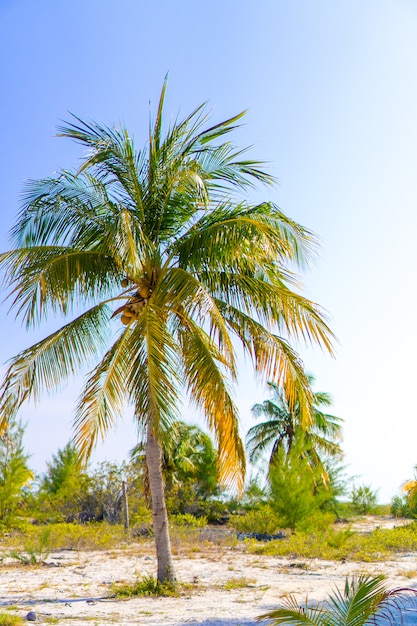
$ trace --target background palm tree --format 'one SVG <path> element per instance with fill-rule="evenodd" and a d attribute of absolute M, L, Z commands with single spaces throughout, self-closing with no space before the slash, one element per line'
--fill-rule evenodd
<path fill-rule="evenodd" d="M 259 617 L 258 621 L 267 620 L 270 625 L 317 626 L 361 626 L 386 623 L 395 625 L 403 623 L 402 617 L 410 606 L 411 602 L 416 600 L 416 591 L 412 589 L 399 589 L 388 591 L 385 585 L 383 576 L 370 577 L 361 575 L 358 579 L 346 579 L 343 593 L 337 590 L 331 595 L 327 601 L 316 604 L 300 606 L 294 597 L 290 597 L 281 608 L 272 611 Z"/>
<path fill-rule="evenodd" d="M 218 454 L 213 445 L 211 438 L 196 425 L 189 425 L 182 421 L 176 421 L 171 424 L 169 439 L 163 442 L 162 461 L 162 468 L 168 501 L 175 502 L 175 511 L 184 513 L 192 510 L 200 500 L 206 503 L 209 498 L 220 494 Z M 149 484 L 146 467 L 146 442 L 140 442 L 131 452 L 131 458 L 134 463 L 144 468 L 145 489 L 147 498 L 149 494 Z"/>
<path fill-rule="evenodd" d="M 324 482 L 328 480 L 325 462 L 328 458 L 340 459 L 342 455 L 342 450 L 339 443 L 342 437 L 341 418 L 325 413 L 320 409 L 331 405 L 331 396 L 324 392 L 312 392 L 311 399 L 311 422 L 305 426 L 303 422 L 301 408 L 297 400 L 292 406 L 286 395 L 285 389 L 277 383 L 269 382 L 268 384 L 273 394 L 273 398 L 252 406 L 252 412 L 255 417 L 263 417 L 267 419 L 249 429 L 246 438 L 246 445 L 251 462 L 256 462 L 267 450 L 271 450 L 269 460 L 270 467 L 274 464 L 280 451 L 286 456 L 290 453 L 295 442 L 297 442 L 300 455 L 305 458 L 315 471 L 322 475 Z M 314 376 L 308 375 L 309 383 L 314 385 Z"/>
<path fill-rule="evenodd" d="M 316 343 L 331 352 L 332 334 L 319 307 L 293 290 L 293 268 L 307 262 L 317 247 L 313 234 L 285 216 L 272 202 L 253 205 L 235 200 L 236 191 L 241 193 L 258 181 L 268 184 L 273 181 L 259 163 L 245 159 L 242 152 L 220 138 L 234 129 L 242 114 L 208 128 L 205 104 L 162 131 L 165 83 L 146 147 L 138 151 L 129 131 L 78 120 L 59 129 L 62 136 L 79 142 L 89 153 L 75 174 L 63 169 L 58 176 L 30 183 L 25 194 L 23 207 L 11 234 L 15 248 L 0 257 L 13 298 L 12 306 L 30 328 L 53 313 L 74 317 L 58 330 L 11 359 L 2 389 L 0 412 L 3 427 L 28 397 L 37 398 L 42 389 L 51 390 L 87 364 L 93 364 L 76 408 L 74 441 L 81 453 L 88 458 L 98 439 L 108 433 L 129 402 L 137 421 L 146 434 L 146 450 L 159 580 L 174 579 L 161 465 L 161 446 L 178 414 L 182 389 L 186 389 L 192 405 L 203 412 L 218 446 L 220 480 L 242 486 L 245 467 L 244 449 L 238 431 L 238 414 L 229 389 L 238 374 L 233 336 L 239 340 L 258 374 L 284 386 L 290 407 L 297 400 L 304 423 L 310 422 L 311 390 L 300 360 L 288 342 L 288 338 Z"/>

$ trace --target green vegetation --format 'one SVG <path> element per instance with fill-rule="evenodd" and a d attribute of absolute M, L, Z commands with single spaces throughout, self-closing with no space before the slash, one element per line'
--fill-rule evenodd
<path fill-rule="evenodd" d="M 0 626 L 20 626 L 24 624 L 24 620 L 21 617 L 7 613 L 0 612 Z"/>
<path fill-rule="evenodd" d="M 303 558 L 319 558 L 333 560 L 347 560 L 368 562 L 377 561 L 382 561 L 393 554 L 417 551 L 417 524 L 411 523 L 410 525 L 391 529 L 377 529 L 367 534 L 352 532 L 349 528 L 344 530 L 337 530 L 333 527 L 322 528 L 315 532 L 304 532 L 298 531 L 288 535 L 283 539 L 262 543 L 252 540 L 247 540 L 247 548 L 251 553 L 275 556 L 289 556 Z"/>
<path fill-rule="evenodd" d="M 311 400 L 311 417 L 310 422 L 305 423 L 299 402 L 297 401 L 292 405 L 284 387 L 270 381 L 268 385 L 272 392 L 272 399 L 252 406 L 252 412 L 255 417 L 265 417 L 266 421 L 254 426 L 248 431 L 246 441 L 249 457 L 252 462 L 258 460 L 266 451 L 270 450 L 269 466 L 277 465 L 277 455 L 281 456 L 280 462 L 290 454 L 294 445 L 298 443 L 298 451 L 300 458 L 315 474 L 316 479 L 326 484 L 328 477 L 326 469 L 326 462 L 329 458 L 341 459 L 342 451 L 340 443 L 342 437 L 341 418 L 325 413 L 320 409 L 330 406 L 332 401 L 330 395 L 324 392 L 313 392 Z M 308 375 L 310 384 L 314 385 L 314 376 Z"/>
<path fill-rule="evenodd" d="M 353 487 L 351 494 L 351 499 L 353 507 L 356 513 L 364 515 L 374 512 L 377 504 L 377 492 L 373 490 L 370 486 L 362 485 L 363 486 Z"/>
<path fill-rule="evenodd" d="M 112 593 L 117 598 L 128 598 L 140 596 L 180 596 L 180 585 L 175 581 L 166 580 L 162 582 L 157 580 L 152 576 L 146 576 L 131 583 L 120 583 L 112 585 Z"/>
<path fill-rule="evenodd" d="M 11 422 L 7 431 L 0 439 L 0 523 L 4 525 L 11 524 L 16 515 L 17 509 L 22 496 L 23 489 L 28 486 L 33 478 L 33 474 L 28 465 L 29 456 L 24 451 L 22 442 L 24 430 L 23 426 L 15 422 Z"/>
<path fill-rule="evenodd" d="M 283 603 L 283 607 L 269 612 L 259 617 L 258 620 L 268 620 L 268 624 L 302 626 L 306 624 L 313 626 L 362 626 L 372 623 L 379 617 L 384 618 L 384 623 L 397 624 L 401 622 L 401 613 L 404 600 L 413 595 L 416 591 L 404 589 L 394 591 L 389 591 L 385 585 L 383 576 L 370 577 L 365 575 L 358 578 L 346 579 L 343 591 L 337 590 L 325 601 L 315 604 L 300 606 L 295 597 L 291 596 Z"/>

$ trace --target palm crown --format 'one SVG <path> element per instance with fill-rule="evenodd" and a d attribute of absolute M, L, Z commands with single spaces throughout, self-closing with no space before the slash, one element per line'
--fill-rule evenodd
<path fill-rule="evenodd" d="M 324 466 L 324 459 L 329 458 L 342 458 L 342 452 L 339 442 L 342 436 L 341 429 L 341 418 L 325 413 L 321 409 L 330 405 L 332 401 L 330 395 L 325 392 L 312 392 L 311 419 L 309 424 L 303 426 L 300 404 L 296 401 L 291 407 L 282 387 L 270 381 L 269 386 L 273 394 L 273 398 L 252 406 L 252 412 L 255 417 L 265 417 L 264 421 L 250 428 L 247 434 L 246 443 L 251 461 L 256 462 L 266 450 L 270 450 L 269 464 L 272 465 L 278 457 L 278 453 L 282 450 L 284 457 L 288 456 L 295 443 L 300 443 L 301 455 L 306 459 L 313 469 L 319 469 L 325 482 L 327 482 L 327 473 Z M 314 385 L 314 376 L 307 375 L 310 384 Z"/>

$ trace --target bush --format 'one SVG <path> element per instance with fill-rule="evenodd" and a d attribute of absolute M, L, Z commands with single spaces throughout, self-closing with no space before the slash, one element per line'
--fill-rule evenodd
<path fill-rule="evenodd" d="M 368 514 L 374 511 L 376 507 L 377 503 L 377 491 L 372 490 L 371 486 L 364 485 L 353 488 L 351 494 L 352 502 L 355 512 L 359 514 Z"/>
<path fill-rule="evenodd" d="M 395 517 L 411 517 L 412 513 L 407 498 L 399 496 L 395 496 L 391 503 L 391 514 Z"/>
<path fill-rule="evenodd" d="M 232 515 L 230 518 L 230 524 L 237 532 L 246 533 L 255 533 L 272 535 L 276 533 L 282 526 L 277 515 L 273 510 L 270 505 L 263 505 L 262 507 L 248 511 L 241 515 Z"/>
<path fill-rule="evenodd" d="M 207 524 L 207 519 L 204 517 L 200 517 L 198 518 L 190 514 L 178 514 L 170 516 L 170 521 L 175 525 L 180 526 L 184 526 L 196 528 L 204 528 Z"/>

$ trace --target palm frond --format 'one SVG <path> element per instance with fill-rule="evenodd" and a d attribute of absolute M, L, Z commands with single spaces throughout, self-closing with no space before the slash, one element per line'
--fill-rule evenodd
<path fill-rule="evenodd" d="M 9 366 L 1 389 L 0 402 L 0 413 L 3 426 L 13 417 L 24 401 L 32 397 L 36 402 L 42 389 L 49 391 L 54 389 L 64 380 L 75 373 L 93 359 L 99 353 L 107 338 L 106 333 L 107 323 L 110 316 L 107 306 L 101 304 L 86 312 L 44 339 L 25 350 L 13 358 Z"/>
<path fill-rule="evenodd" d="M 217 303 L 196 277 L 180 268 L 172 267 L 163 271 L 154 294 L 154 300 L 157 305 L 163 307 L 182 323 L 182 318 L 192 319 L 200 325 L 208 328 L 211 338 L 222 348 L 223 358 L 227 360 L 232 371 L 234 371 L 233 365 L 234 359 L 234 350 L 224 318 L 218 308 Z"/>
<path fill-rule="evenodd" d="M 155 436 L 163 440 L 171 425 L 178 417 L 178 403 L 179 393 L 178 388 L 182 382 L 182 370 L 179 356 L 180 348 L 166 326 L 163 312 L 153 303 L 143 308 L 140 320 L 133 326 L 129 350 L 131 362 L 130 369 L 125 383 L 129 391 L 129 395 L 134 406 L 139 426 L 146 424 L 150 425 Z"/>
<path fill-rule="evenodd" d="M 245 468 L 245 460 L 244 449 L 239 434 L 238 414 L 227 384 L 225 373 L 222 369 L 222 355 L 206 333 L 190 319 L 187 319 L 187 330 L 181 337 L 182 356 L 184 364 L 184 373 L 191 401 L 197 408 L 202 410 L 209 427 L 215 434 L 219 450 L 219 468 L 221 481 L 225 484 L 236 484 L 240 491 L 243 487 Z"/>
<path fill-rule="evenodd" d="M 336 589 L 327 600 L 314 605 L 309 605 L 307 601 L 304 606 L 299 606 L 294 596 L 286 600 L 281 608 L 276 609 L 258 617 L 258 621 L 267 621 L 271 626 L 289 624 L 296 626 L 365 626 L 369 624 L 388 623 L 394 626 L 402 622 L 403 615 L 410 606 L 410 600 L 416 601 L 416 590 L 407 588 L 389 591 L 382 575 L 373 577 L 362 575 L 357 578 L 346 579 L 343 591 Z"/>
<path fill-rule="evenodd" d="M 126 328 L 95 368 L 90 374 L 80 396 L 75 414 L 74 427 L 74 443 L 83 459 L 87 460 L 100 438 L 104 438 L 107 433 L 115 424 L 118 417 L 120 417 L 128 397 L 126 385 L 126 378 L 131 367 L 128 345 L 132 332 L 130 328 Z"/>
<path fill-rule="evenodd" d="M 184 265 L 188 263 L 197 271 L 207 263 L 216 264 L 217 258 L 223 259 L 233 267 L 239 260 L 248 262 L 252 259 L 258 260 L 258 267 L 264 269 L 267 264 L 277 268 L 277 262 L 292 261 L 302 267 L 315 255 L 317 248 L 317 241 L 311 232 L 303 228 L 285 216 L 275 205 L 268 203 L 253 206 L 243 203 L 236 205 L 227 201 L 218 204 L 210 211 L 201 215 L 197 222 L 191 224 L 189 229 L 175 243 L 175 250 Z"/>
<path fill-rule="evenodd" d="M 0 254 L 0 264 L 5 268 L 5 282 L 13 288 L 7 297 L 12 300 L 11 309 L 16 309 L 16 315 L 22 317 L 28 327 L 35 324 L 47 317 L 50 311 L 67 315 L 76 305 L 88 303 L 107 295 L 116 285 L 121 276 L 118 268 L 111 257 L 98 252 L 83 251 L 78 249 L 43 245 L 39 247 L 21 248 Z"/>
<path fill-rule="evenodd" d="M 255 371 L 262 379 L 273 381 L 284 390 L 290 410 L 294 408 L 297 401 L 299 407 L 302 424 L 306 426 L 312 423 L 311 409 L 312 405 L 312 392 L 307 375 L 297 353 L 291 348 L 288 341 L 270 332 L 261 324 L 237 309 L 218 301 L 219 308 L 230 327 L 242 344 L 244 351 L 252 360 Z"/>
<path fill-rule="evenodd" d="M 110 196 L 110 189 L 99 180 L 89 175 L 75 175 L 64 170 L 58 177 L 28 182 L 23 197 L 23 203 L 17 222 L 11 232 L 12 238 L 19 247 L 47 245 L 66 245 L 71 238 L 72 243 L 82 242 L 85 249 L 89 243 L 90 248 L 98 243 L 106 228 L 106 224 L 111 220 L 115 207 L 113 200 Z"/>

